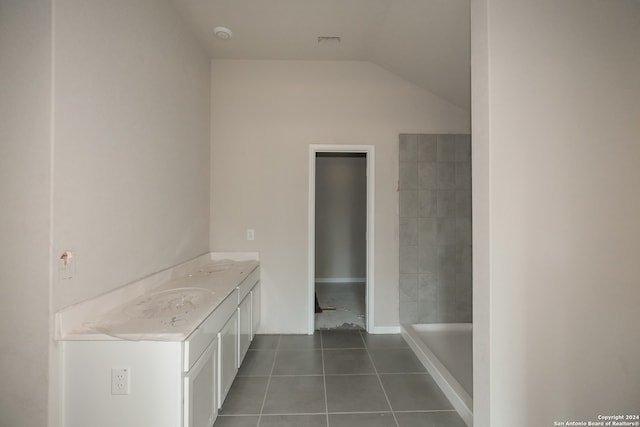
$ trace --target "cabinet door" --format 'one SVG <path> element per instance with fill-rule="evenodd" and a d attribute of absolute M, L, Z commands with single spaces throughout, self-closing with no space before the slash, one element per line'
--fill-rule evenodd
<path fill-rule="evenodd" d="M 238 315 L 239 327 L 239 335 L 238 340 L 239 344 L 238 363 L 239 368 L 249 347 L 251 340 L 251 295 L 247 293 L 247 295 L 240 304 L 238 308 L 239 316 Z"/>
<path fill-rule="evenodd" d="M 238 369 L 237 364 L 237 353 L 238 349 L 237 338 L 237 312 L 236 310 L 218 334 L 218 407 L 221 407 L 232 384 Z"/>
<path fill-rule="evenodd" d="M 251 337 L 252 341 L 258 329 L 260 324 L 261 310 L 261 285 L 259 281 L 254 287 L 251 292 L 252 304 L 252 314 L 251 318 L 252 320 Z"/>
<path fill-rule="evenodd" d="M 182 427 L 184 417 L 183 376 L 181 351 L 183 343 L 179 342 L 137 341 L 111 340 L 113 341 L 61 341 L 62 372 L 61 409 L 64 417 L 59 426 L 70 427 Z M 130 395 L 111 396 L 111 370 L 115 367 L 128 368 L 130 373 Z M 4 402 L 0 397 L 0 426 L 8 426 L 3 417 Z M 18 421 L 10 427 L 21 425 Z M 7 388 L 12 385 L 1 382 Z"/>
<path fill-rule="evenodd" d="M 211 427 L 213 424 L 217 415 L 216 386 L 215 377 L 217 354 L 217 340 L 214 340 L 194 365 L 190 371 L 184 376 L 184 427 Z"/>

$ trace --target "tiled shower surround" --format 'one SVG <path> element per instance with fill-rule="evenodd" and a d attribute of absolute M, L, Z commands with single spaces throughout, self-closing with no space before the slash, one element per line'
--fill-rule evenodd
<path fill-rule="evenodd" d="M 401 134 L 399 153 L 399 216 L 400 318 L 400 323 L 446 323 L 471 322 L 472 311 L 471 179 L 471 152 L 470 135 L 460 134 Z"/>

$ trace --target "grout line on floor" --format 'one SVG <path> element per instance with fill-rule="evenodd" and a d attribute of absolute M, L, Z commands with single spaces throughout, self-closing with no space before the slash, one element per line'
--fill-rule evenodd
<path fill-rule="evenodd" d="M 415 372 L 378 372 L 379 375 L 424 375 L 431 376 L 428 372 L 424 371 L 417 371 Z"/>
<path fill-rule="evenodd" d="M 326 415 L 325 412 L 314 412 L 294 413 L 288 412 L 286 413 L 273 413 L 265 414 L 261 415 L 264 417 L 275 416 L 303 416 L 310 415 L 315 416 Z"/>
<path fill-rule="evenodd" d="M 223 418 L 231 418 L 238 417 L 236 418 L 245 417 L 259 417 L 259 415 L 255 414 L 218 414 L 216 421 L 217 424 L 217 420 Z M 215 422 L 214 425 L 215 427 Z"/>
<path fill-rule="evenodd" d="M 327 394 L 326 377 L 324 357 L 324 349 L 322 333 L 320 335 L 320 343 L 321 355 L 323 374 L 324 400 L 325 400 L 325 415 L 327 426 L 328 427 L 329 427 L 329 423 L 328 402 Z"/>
<path fill-rule="evenodd" d="M 324 374 L 272 374 L 271 377 L 318 377 L 324 376 Z"/>
<path fill-rule="evenodd" d="M 258 421 L 257 426 L 259 426 L 261 421 L 262 416 L 266 402 L 266 399 L 270 385 L 271 379 L 278 355 L 278 350 L 280 343 L 281 336 L 279 334 L 275 350 L 274 361 L 273 359 L 271 370 L 270 370 L 265 391 L 262 404 L 260 409 L 260 413 L 258 416 Z"/>
<path fill-rule="evenodd" d="M 391 405 L 389 398 L 382 382 L 379 374 L 372 357 L 367 347 L 365 347 L 365 349 L 373 367 L 377 378 L 386 400 L 392 415 L 397 427 L 400 427 L 392 406 Z M 364 343 L 364 338 L 360 332 L 360 335 Z"/>
<path fill-rule="evenodd" d="M 326 376 L 371 376 L 375 376 L 376 374 L 375 372 L 371 372 L 369 373 L 345 373 L 329 374 L 324 375 Z"/>
<path fill-rule="evenodd" d="M 365 347 L 342 347 L 344 348 L 336 347 L 331 347 L 329 348 L 323 348 L 323 350 L 330 351 L 349 350 L 363 350 L 367 348 Z"/>
<path fill-rule="evenodd" d="M 365 348 L 359 348 L 353 347 L 351 348 L 325 348 L 321 350 L 326 351 L 342 351 L 351 350 L 349 351 L 358 350 L 365 350 Z"/>

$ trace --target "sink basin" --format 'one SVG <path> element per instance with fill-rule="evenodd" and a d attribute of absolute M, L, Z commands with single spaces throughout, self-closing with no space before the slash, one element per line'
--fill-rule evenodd
<path fill-rule="evenodd" d="M 124 311 L 130 318 L 145 319 L 153 319 L 192 314 L 208 307 L 213 301 L 215 297 L 215 293 L 201 288 L 180 288 L 161 291 L 139 297 L 124 307 Z"/>
<path fill-rule="evenodd" d="M 229 270 L 230 268 L 234 266 L 234 264 L 232 263 L 214 263 L 216 264 L 211 264 L 203 266 L 203 267 L 198 270 L 199 273 L 205 273 L 207 274 L 223 272 Z"/>

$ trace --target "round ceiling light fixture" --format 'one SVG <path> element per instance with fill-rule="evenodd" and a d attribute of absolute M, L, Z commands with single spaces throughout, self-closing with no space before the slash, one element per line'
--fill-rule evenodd
<path fill-rule="evenodd" d="M 232 38 L 232 33 L 230 29 L 226 27 L 215 27 L 214 30 L 214 35 L 219 39 L 224 40 L 228 40 Z"/>

